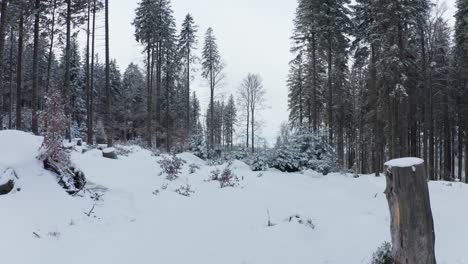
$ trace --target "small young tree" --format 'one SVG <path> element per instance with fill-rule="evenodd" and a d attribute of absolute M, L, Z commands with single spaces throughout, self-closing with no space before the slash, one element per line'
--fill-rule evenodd
<path fill-rule="evenodd" d="M 60 91 L 53 89 L 45 98 L 45 110 L 42 116 L 43 122 L 47 128 L 44 135 L 44 140 L 41 146 L 38 159 L 45 163 L 54 162 L 66 165 L 69 165 L 69 158 L 68 154 L 63 147 L 63 141 L 67 126 L 67 119 L 65 112 L 63 98 Z"/>
<path fill-rule="evenodd" d="M 60 91 L 53 89 L 45 98 L 45 110 L 42 116 L 42 120 L 47 128 L 44 135 L 44 140 L 40 148 L 40 152 L 38 159 L 42 161 L 44 165 L 44 168 L 56 174 L 59 184 L 70 194 L 74 194 L 80 191 L 85 186 L 86 182 L 85 175 L 81 172 L 76 170 L 71 166 L 70 161 L 69 154 L 63 146 L 64 135 L 66 134 L 68 128 L 63 97 Z"/>

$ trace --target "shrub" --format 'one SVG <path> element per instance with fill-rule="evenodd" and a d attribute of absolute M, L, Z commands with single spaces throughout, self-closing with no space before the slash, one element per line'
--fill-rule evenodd
<path fill-rule="evenodd" d="M 211 172 L 211 177 L 209 178 L 213 181 L 217 181 L 220 183 L 220 187 L 222 188 L 229 187 L 235 187 L 239 185 L 239 180 L 238 178 L 232 171 L 229 167 L 226 167 L 222 172 L 218 169 L 217 169 Z"/>
<path fill-rule="evenodd" d="M 391 251 L 392 251 L 392 247 L 390 243 L 389 242 L 385 242 L 376 250 L 378 251 L 374 252 L 370 264 L 393 264 L 394 260 Z"/>
<path fill-rule="evenodd" d="M 192 174 L 196 172 L 196 171 L 200 169 L 200 167 L 196 164 L 193 163 L 189 165 L 189 173 Z"/>
<path fill-rule="evenodd" d="M 175 192 L 183 196 L 189 197 L 196 192 L 192 190 L 190 185 L 188 184 L 180 186 L 177 190 L 176 188 Z"/>
<path fill-rule="evenodd" d="M 271 161 L 270 155 L 265 151 L 261 152 L 256 154 L 255 155 L 251 161 L 250 168 L 251 166 L 252 171 L 265 171 L 269 168 Z"/>
<path fill-rule="evenodd" d="M 208 156 L 208 152 L 206 143 L 205 138 L 201 129 L 197 129 L 196 133 L 191 136 L 190 141 L 190 151 L 196 156 L 202 159 L 206 159 Z"/>
<path fill-rule="evenodd" d="M 166 178 L 171 181 L 177 179 L 180 173 L 184 163 L 186 163 L 186 161 L 178 157 L 174 154 L 171 158 L 165 157 L 160 161 L 157 163 L 159 163 L 162 170 L 163 171 L 159 175 L 166 174 Z"/>
<path fill-rule="evenodd" d="M 272 164 L 273 167 L 281 171 L 292 172 L 300 171 L 306 169 L 311 169 L 324 174 L 325 175 L 330 172 L 339 171 L 336 162 L 336 156 L 333 148 L 325 142 L 320 139 L 319 137 L 308 131 L 303 129 L 298 131 L 292 135 L 288 144 L 278 146 L 273 155 Z"/>

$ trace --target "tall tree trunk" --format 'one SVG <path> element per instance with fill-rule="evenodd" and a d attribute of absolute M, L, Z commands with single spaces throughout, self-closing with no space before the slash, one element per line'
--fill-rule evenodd
<path fill-rule="evenodd" d="M 249 143 L 250 139 L 249 135 L 250 121 L 250 110 L 248 105 L 250 104 L 250 100 L 249 102 L 248 100 L 246 109 L 247 115 L 246 120 L 247 118 L 246 131 L 246 150 L 250 149 L 249 148 Z"/>
<path fill-rule="evenodd" d="M 89 111 L 88 136 L 88 144 L 94 144 L 94 69 L 95 43 L 96 9 L 96 0 L 93 0 L 93 12 L 92 33 L 92 37 L 91 52 L 90 57 L 91 55 L 90 76 L 90 86 Z"/>
<path fill-rule="evenodd" d="M 429 179 L 434 180 L 436 179 L 435 164 L 436 166 L 435 155 L 435 141 L 434 128 L 433 113 L 434 109 L 433 102 L 433 89 L 432 74 L 432 70 L 430 70 L 429 75 L 429 84 L 428 82 L 429 88 L 428 95 L 429 105 L 427 111 L 428 109 L 428 119 L 429 139 L 429 143 L 428 141 L 429 149 L 429 154 L 428 160 L 429 158 L 429 164 L 427 167 L 428 169 Z"/>
<path fill-rule="evenodd" d="M 317 56 L 316 37 L 314 32 L 312 35 L 312 53 L 313 73 L 313 77 L 312 75 L 313 81 L 312 83 L 313 87 L 313 130 L 315 133 L 318 131 L 319 121 L 319 116 L 318 111 L 319 113 L 318 104 L 318 95 L 317 89 L 318 91 L 317 82 Z"/>
<path fill-rule="evenodd" d="M 332 49 L 332 39 L 331 32 L 328 32 L 328 48 L 327 52 L 328 74 L 328 104 L 327 108 L 328 112 L 328 116 L 329 138 L 329 143 L 333 145 L 333 93 L 332 72 L 332 62 L 333 58 Z"/>
<path fill-rule="evenodd" d="M 458 174 L 457 177 L 461 183 L 462 181 L 463 159 L 463 148 L 464 140 L 463 135 L 464 131 L 462 114 L 460 98 L 459 97 L 458 108 L 458 148 L 457 152 L 458 156 Z"/>
<path fill-rule="evenodd" d="M 85 72 L 86 78 L 86 98 L 87 120 L 87 140 L 88 144 L 92 141 L 91 122 L 92 124 L 91 113 L 92 106 L 90 103 L 91 96 L 90 73 L 90 35 L 91 13 L 91 1 L 89 0 L 87 2 L 88 7 L 87 8 L 87 20 L 86 43 L 86 64 L 85 68 L 86 74 Z"/>
<path fill-rule="evenodd" d="M 214 71 L 213 73 L 214 69 L 212 65 L 210 71 L 210 106 L 211 104 L 210 113 L 211 126 L 210 129 L 210 149 L 213 149 L 214 145 L 214 106 Z"/>
<path fill-rule="evenodd" d="M 151 45 L 148 45 L 147 48 L 147 102 L 147 132 L 146 130 L 147 142 L 148 146 L 151 147 L 152 145 L 152 121 L 153 117 L 152 112 L 152 84 L 153 66 L 152 68 L 153 63 L 153 59 L 154 55 L 152 51 Z"/>
<path fill-rule="evenodd" d="M 156 114 L 156 139 L 158 139 L 158 136 L 162 126 L 162 71 L 162 54 L 163 50 L 162 45 L 162 41 L 158 40 L 156 48 L 156 81 L 155 85 L 156 111 L 155 116 Z M 156 142 L 156 146 L 158 147 L 160 146 L 158 140 Z"/>
<path fill-rule="evenodd" d="M 109 42 L 109 7 L 108 0 L 105 0 L 105 39 L 106 67 L 105 72 L 106 70 L 106 113 L 107 143 L 108 147 L 113 147 L 113 126 L 111 108 L 111 94 L 110 71 L 110 65 Z"/>
<path fill-rule="evenodd" d="M 251 115 L 252 113 L 251 122 L 251 145 L 252 153 L 255 153 L 255 108 L 253 105 L 251 108 Z M 254 104 L 253 100 L 251 101 L 252 105 Z"/>
<path fill-rule="evenodd" d="M 187 111 L 186 115 L 187 121 L 186 120 L 188 135 L 189 136 L 191 132 L 190 115 L 190 71 L 190 62 L 191 52 L 190 45 L 188 45 L 187 48 L 187 74 L 186 79 L 187 77 L 186 83 L 187 81 L 186 96 L 186 107 L 187 107 L 186 111 Z"/>
<path fill-rule="evenodd" d="M 50 42 L 48 56 L 47 76 L 46 79 L 46 86 L 45 90 L 47 94 L 48 93 L 50 86 L 51 73 L 52 61 L 53 50 L 54 46 L 55 30 L 56 13 L 57 5 L 57 0 L 54 0 L 52 14 L 51 26 L 50 35 Z"/>
<path fill-rule="evenodd" d="M 21 113 L 22 107 L 22 58 L 23 54 L 24 30 L 24 15 L 23 6 L 21 6 L 21 11 L 19 23 L 18 42 L 17 66 L 17 72 L 16 107 L 16 129 L 21 131 L 22 127 L 22 111 Z"/>
<path fill-rule="evenodd" d="M 13 62 L 14 56 L 13 57 L 14 51 L 13 53 L 14 47 L 14 33 L 13 26 L 11 27 L 10 44 L 10 50 L 9 59 L 10 63 L 9 70 L 9 99 L 8 120 L 8 128 L 11 129 L 13 128 L 13 116 L 12 118 L 13 112 L 13 82 L 14 84 L 13 78 L 14 66 Z"/>
<path fill-rule="evenodd" d="M 468 120 L 466 117 L 465 119 L 465 141 L 464 139 L 465 151 L 464 155 L 465 157 L 465 183 L 468 183 Z"/>
<path fill-rule="evenodd" d="M 67 121 L 66 137 L 71 143 L 71 110 L 70 106 L 71 102 L 70 96 L 71 88 L 71 77 L 70 73 L 71 61 L 71 7 L 71 0 L 66 0 L 67 7 L 66 24 L 66 38 L 65 61 L 65 82 L 63 94 L 64 94 L 65 109 L 65 113 Z"/>
<path fill-rule="evenodd" d="M 35 12 L 34 33 L 33 62 L 33 66 L 32 79 L 33 77 L 32 86 L 32 131 L 35 135 L 39 135 L 38 126 L 38 118 L 37 114 L 38 106 L 38 83 L 39 75 L 38 77 L 39 55 L 39 34 L 40 12 L 40 0 L 35 0 Z"/>
<path fill-rule="evenodd" d="M 165 123 L 166 141 L 166 150 L 169 154 L 170 150 L 170 124 L 169 116 L 170 108 L 170 89 L 169 84 L 170 86 L 169 73 L 169 69 L 167 69 L 166 72 L 166 104 Z M 166 64 L 169 64 L 168 51 L 166 51 L 166 60 L 167 60 Z M 168 65 L 167 67 L 169 68 L 172 66 Z"/>
<path fill-rule="evenodd" d="M 371 48 L 370 76 L 369 84 L 370 82 L 370 94 L 371 104 L 374 110 L 374 114 L 372 118 L 372 127 L 373 125 L 372 133 L 373 141 L 372 139 L 373 144 L 372 149 L 373 147 L 372 164 L 372 169 L 376 176 L 380 176 L 380 167 L 381 163 L 380 152 L 378 151 L 381 139 L 382 134 L 379 133 L 379 123 L 380 125 L 379 116 L 378 91 L 377 84 L 376 56 L 375 51 L 375 47 L 372 43 Z"/>
<path fill-rule="evenodd" d="M 3 116 L 4 108 L 3 104 L 4 100 L 4 84 L 3 80 L 4 64 L 4 51 L 7 19 L 7 14 L 8 0 L 3 0 L 1 4 L 1 8 L 0 29 L 0 130 L 4 129 L 3 128 Z"/>
<path fill-rule="evenodd" d="M 432 168 L 431 168 L 433 164 L 428 160 L 429 136 L 430 126 L 430 110 L 431 106 L 430 101 L 431 94 L 429 81 L 428 74 L 427 65 L 426 44 L 424 31 L 421 27 L 421 40 L 422 62 L 422 66 L 424 82 L 424 123 L 423 146 L 423 157 L 425 161 L 426 170 L 428 174 L 429 179 L 432 179 Z"/>

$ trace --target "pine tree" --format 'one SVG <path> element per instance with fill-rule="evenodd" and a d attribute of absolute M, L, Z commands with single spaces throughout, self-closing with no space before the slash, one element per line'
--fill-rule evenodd
<path fill-rule="evenodd" d="M 189 131 L 191 127 L 190 120 L 190 93 L 191 71 L 191 64 L 196 61 L 196 56 L 192 53 L 198 43 L 196 35 L 198 28 L 195 24 L 193 17 L 189 14 L 187 14 L 182 24 L 182 28 L 179 37 L 179 44 L 180 56 L 184 59 L 185 63 L 186 85 L 186 91 L 185 95 L 186 99 L 186 126 Z"/>
<path fill-rule="evenodd" d="M 144 128 L 144 124 L 146 104 L 144 96 L 145 92 L 145 82 L 144 75 L 136 64 L 131 63 L 124 72 L 122 83 L 122 94 L 120 98 L 116 98 L 118 106 L 116 110 L 121 112 L 121 121 L 123 124 L 122 128 L 124 140 L 141 135 L 140 130 Z"/>
<path fill-rule="evenodd" d="M 214 123 L 214 98 L 215 88 L 219 85 L 222 78 L 222 71 L 224 67 L 218 50 L 218 46 L 212 28 L 209 28 L 205 35 L 205 41 L 202 53 L 202 67 L 203 69 L 202 76 L 209 81 L 210 95 L 210 103 L 209 122 Z M 212 149 L 214 146 L 214 127 L 208 131 L 209 137 L 209 149 Z"/>
<path fill-rule="evenodd" d="M 303 54 L 304 53 L 300 52 L 294 60 L 290 62 L 290 73 L 288 78 L 289 96 L 289 119 L 292 124 L 297 127 L 302 127 L 303 125 L 304 119 L 307 115 L 306 110 L 306 104 L 308 99 L 305 82 L 306 78 L 305 65 L 303 59 Z"/>

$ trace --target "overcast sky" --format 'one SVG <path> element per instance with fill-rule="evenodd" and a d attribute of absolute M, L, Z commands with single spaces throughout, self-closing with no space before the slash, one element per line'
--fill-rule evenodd
<path fill-rule="evenodd" d="M 263 78 L 265 87 L 267 91 L 267 104 L 269 108 L 263 111 L 261 115 L 265 123 L 262 134 L 266 139 L 273 143 L 278 131 L 280 124 L 288 119 L 286 78 L 289 70 L 288 63 L 292 57 L 289 51 L 295 9 L 297 4 L 297 0 L 171 0 L 178 27 L 186 14 L 191 13 L 199 27 L 199 52 L 203 44 L 203 37 L 207 27 L 212 27 L 217 38 L 221 56 L 226 65 L 225 71 L 226 79 L 224 87 L 218 90 L 218 94 L 227 96 L 231 93 L 235 93 L 242 79 L 249 73 L 259 73 Z M 134 17 L 134 12 L 139 0 L 110 0 L 110 46 L 111 57 L 116 59 L 123 72 L 128 64 L 132 62 L 143 65 L 142 47 L 134 40 L 134 29 L 131 23 Z M 192 87 L 196 90 L 205 110 L 209 95 L 209 89 L 205 83 L 200 77 L 200 70 Z M 446 16 L 453 22 L 454 0 L 447 0 L 448 11 Z M 98 47 L 103 48 L 103 32 L 99 34 Z"/>

